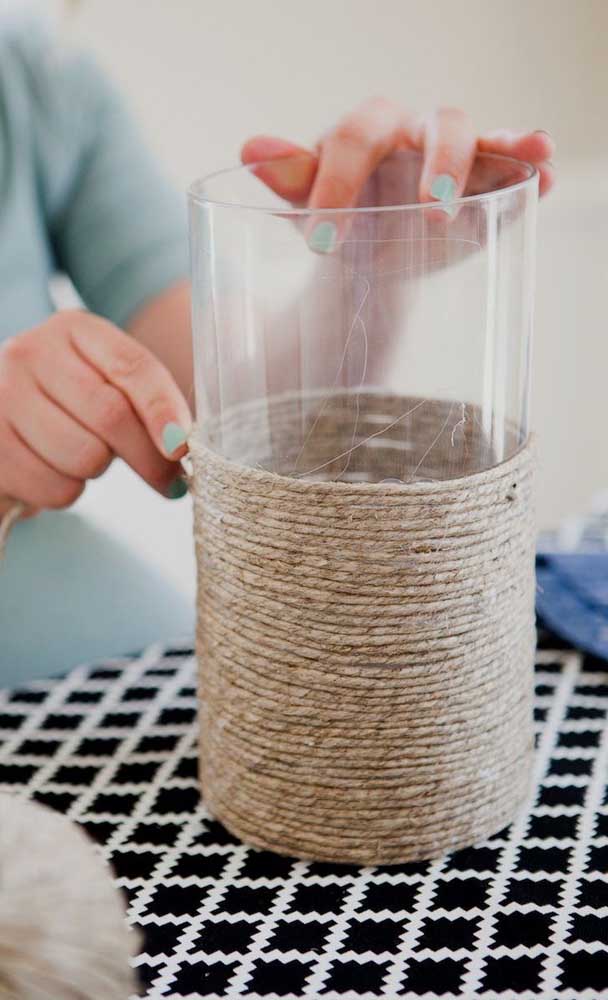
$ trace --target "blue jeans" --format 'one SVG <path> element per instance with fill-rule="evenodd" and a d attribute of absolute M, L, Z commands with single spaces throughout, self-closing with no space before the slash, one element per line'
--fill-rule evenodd
<path fill-rule="evenodd" d="M 159 571 L 77 514 L 68 512 L 47 512 L 13 527 L 0 568 L 0 687 L 10 687 L 33 678 L 51 676 L 65 671 L 80 663 L 136 652 L 156 640 L 168 641 L 193 635 L 194 605 L 165 581 Z"/>

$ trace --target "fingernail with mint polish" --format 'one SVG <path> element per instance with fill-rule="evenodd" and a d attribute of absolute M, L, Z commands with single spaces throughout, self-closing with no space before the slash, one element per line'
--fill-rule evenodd
<path fill-rule="evenodd" d="M 433 197 L 442 202 L 450 202 L 455 198 L 457 186 L 454 178 L 447 174 L 441 174 L 435 177 L 430 187 L 430 192 Z"/>
<path fill-rule="evenodd" d="M 321 221 L 315 226 L 309 238 L 308 243 L 311 250 L 320 253 L 331 253 L 336 244 L 337 232 L 337 227 L 333 222 L 325 221 Z"/>
<path fill-rule="evenodd" d="M 162 440 L 163 446 L 167 454 L 171 455 L 187 441 L 187 434 L 180 425 L 174 422 L 169 422 L 164 427 L 162 433 Z"/>
<path fill-rule="evenodd" d="M 167 497 L 170 499 L 178 499 L 182 497 L 187 493 L 188 489 L 186 481 L 182 477 L 178 477 L 172 481 L 167 491 Z"/>

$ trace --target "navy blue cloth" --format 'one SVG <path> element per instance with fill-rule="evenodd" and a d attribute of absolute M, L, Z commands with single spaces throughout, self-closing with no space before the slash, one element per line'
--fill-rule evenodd
<path fill-rule="evenodd" d="M 536 608 L 541 622 L 556 634 L 574 646 L 603 659 L 608 659 L 608 552 L 568 553 L 539 552 L 536 568 L 537 576 Z"/>

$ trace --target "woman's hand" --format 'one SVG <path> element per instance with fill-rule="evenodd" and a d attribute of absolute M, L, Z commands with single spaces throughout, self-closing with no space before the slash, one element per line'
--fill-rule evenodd
<path fill-rule="evenodd" d="M 87 480 L 102 474 L 115 456 L 121 457 L 156 490 L 168 497 L 182 496 L 186 489 L 177 460 L 185 453 L 185 441 L 190 422 L 189 408 L 170 374 L 152 353 L 103 318 L 79 311 L 59 312 L 48 321 L 5 342 L 0 349 L 0 516 L 13 501 L 21 501 L 30 513 L 42 508 L 60 508 L 70 505 L 81 495 Z"/>
<path fill-rule="evenodd" d="M 538 168 L 541 194 L 547 194 L 555 181 L 550 159 L 554 153 L 554 143 L 546 132 L 539 130 L 527 133 L 499 130 L 477 135 L 470 118 L 464 111 L 453 108 L 443 108 L 427 116 L 416 115 L 385 99 L 371 99 L 340 121 L 318 144 L 314 153 L 285 140 L 264 136 L 253 137 L 242 147 L 242 159 L 245 164 L 296 155 L 300 157 L 286 186 L 286 173 L 282 170 L 279 190 L 271 169 L 261 177 L 281 195 L 314 209 L 347 208 L 355 205 L 365 182 L 382 160 L 396 150 L 411 149 L 424 153 L 419 195 L 421 202 L 449 201 L 462 196 L 476 152 L 501 154 L 532 163 Z M 313 230 L 311 244 L 316 239 Z M 332 248 L 314 246 L 320 250 Z"/>

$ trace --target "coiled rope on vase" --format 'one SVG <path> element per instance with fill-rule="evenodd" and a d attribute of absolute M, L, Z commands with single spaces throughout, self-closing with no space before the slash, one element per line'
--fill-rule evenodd
<path fill-rule="evenodd" d="M 357 435 L 352 434 L 352 395 L 339 393 L 312 418 L 298 395 L 238 408 L 202 441 L 196 432 L 192 437 L 194 520 L 198 568 L 198 651 L 201 724 L 200 771 L 204 798 L 211 812 L 243 841 L 284 854 L 320 860 L 366 864 L 395 863 L 430 857 L 486 837 L 509 822 L 526 796 L 533 748 L 532 717 L 534 622 L 533 449 L 529 441 L 504 463 L 457 478 L 432 481 L 431 475 L 475 467 L 484 444 L 471 409 L 453 412 L 445 403 L 368 394 L 357 398 Z M 410 471 L 430 478 L 405 483 L 344 481 L 348 477 L 393 475 L 406 450 Z M 407 433 L 396 434 L 392 414 L 408 414 Z M 269 464 L 268 441 L 278 459 L 275 472 L 259 467 Z M 237 462 L 218 454 L 220 444 Z"/>

